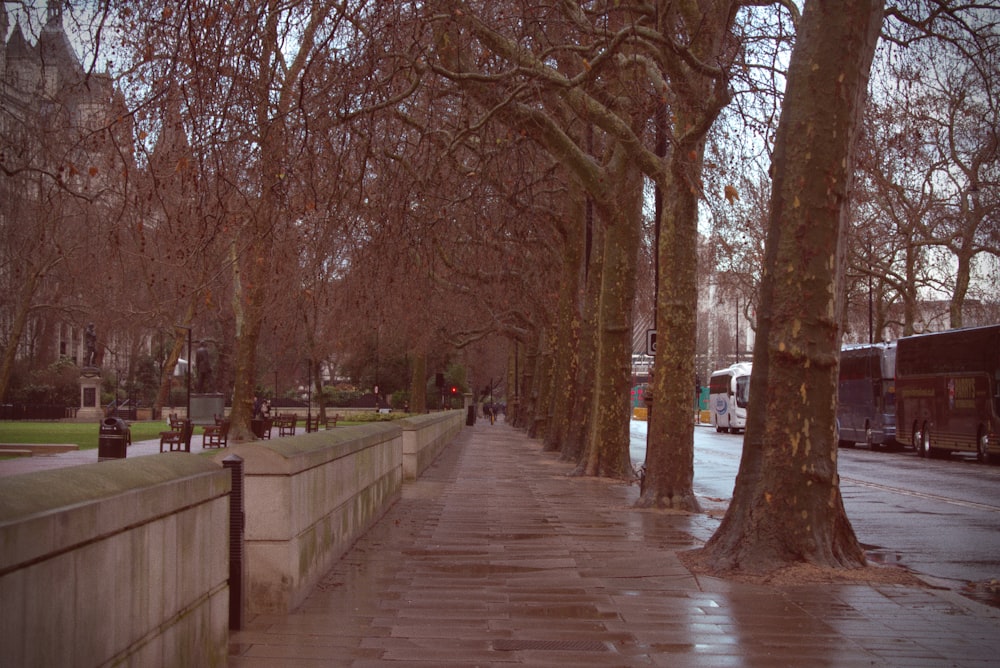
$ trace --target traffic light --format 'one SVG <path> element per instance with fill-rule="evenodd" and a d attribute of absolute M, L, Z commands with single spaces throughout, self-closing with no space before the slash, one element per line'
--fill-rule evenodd
<path fill-rule="evenodd" d="M 451 394 L 454 395 L 452 396 L 457 395 L 457 388 L 456 386 L 452 386 L 451 389 Z"/>

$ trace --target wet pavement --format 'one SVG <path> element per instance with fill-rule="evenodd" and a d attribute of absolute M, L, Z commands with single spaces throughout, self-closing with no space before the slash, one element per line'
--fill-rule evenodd
<path fill-rule="evenodd" d="M 1000 611 L 971 601 L 951 590 L 897 585 L 822 584 L 781 587 L 738 583 L 689 573 L 677 553 L 700 546 L 716 522 L 705 516 L 632 509 L 639 488 L 608 481 L 567 477 L 571 467 L 514 428 L 480 422 L 464 430 L 417 482 L 404 484 L 403 496 L 322 580 L 300 609 L 288 615 L 252 617 L 244 630 L 231 635 L 229 666 L 511 666 L 994 666 L 1000 653 Z"/>
<path fill-rule="evenodd" d="M 464 430 L 418 481 L 404 484 L 402 498 L 338 563 L 292 615 L 250 617 L 244 630 L 231 633 L 230 668 L 321 666 L 774 666 L 994 666 L 1000 653 L 1000 610 L 972 601 L 953 589 L 894 585 L 820 584 L 782 587 L 744 584 L 689 573 L 677 553 L 700 546 L 719 522 L 717 517 L 632 509 L 639 488 L 610 481 L 567 477 L 572 467 L 514 428 L 481 422 Z M 55 455 L 0 460 L 0 476 L 96 462 L 97 449 Z M 158 440 L 135 442 L 127 451 L 130 458 L 159 452 Z M 192 439 L 192 454 L 203 452 L 199 435 Z"/>

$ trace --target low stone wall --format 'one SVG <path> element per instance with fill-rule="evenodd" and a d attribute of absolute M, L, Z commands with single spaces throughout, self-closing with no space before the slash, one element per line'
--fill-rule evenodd
<path fill-rule="evenodd" d="M 403 431 L 403 478 L 408 481 L 417 479 L 460 431 L 464 423 L 464 411 L 454 410 L 410 417 L 399 421 Z"/>
<path fill-rule="evenodd" d="M 205 458 L 170 453 L 0 478 L 0 645 L 5 666 L 132 665 L 225 665 L 228 639 L 228 533 L 230 474 Z"/>
<path fill-rule="evenodd" d="M 229 520 L 230 472 L 219 467 L 224 459 L 238 454 L 243 460 L 245 613 L 287 613 L 299 605 L 333 564 L 402 495 L 404 444 L 417 476 L 455 436 L 463 423 L 463 411 L 450 412 L 355 426 L 233 446 L 204 456 L 166 453 L 0 478 L 0 664 L 22 666 L 98 665 L 125 663 L 133 665 L 225 665 L 229 622 Z"/>
<path fill-rule="evenodd" d="M 396 423 L 374 423 L 238 445 L 216 455 L 219 460 L 232 453 L 244 459 L 245 537 L 245 558 L 247 573 L 247 611 L 252 614 L 289 612 L 301 603 L 318 581 L 363 533 L 400 497 L 402 480 L 402 428 Z"/>
<path fill-rule="evenodd" d="M 367 529 L 400 497 L 405 469 L 411 465 L 421 472 L 457 434 L 462 424 L 462 411 L 449 411 L 392 421 L 350 426 L 233 446 L 215 456 L 220 460 L 229 453 L 244 458 L 246 527 L 247 611 L 253 614 L 273 613 L 284 614 L 298 607 L 320 579 Z"/>

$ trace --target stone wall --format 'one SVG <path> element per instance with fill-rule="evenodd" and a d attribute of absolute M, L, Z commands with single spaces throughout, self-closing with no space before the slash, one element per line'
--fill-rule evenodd
<path fill-rule="evenodd" d="M 248 613 L 286 613 L 300 604 L 319 579 L 350 546 L 400 497 L 402 478 L 402 428 L 396 423 L 373 423 L 234 446 L 216 456 L 220 460 L 229 453 L 244 458 L 246 518 L 245 549 L 248 584 L 247 599 Z"/>
<path fill-rule="evenodd" d="M 408 481 L 417 479 L 459 432 L 463 424 L 463 411 L 449 411 L 411 417 L 400 421 L 403 431 L 403 478 Z"/>
<path fill-rule="evenodd" d="M 124 663 L 135 665 L 226 665 L 229 619 L 229 520 L 230 472 L 221 468 L 222 459 L 236 455 L 243 459 L 245 527 L 243 597 L 246 613 L 288 613 L 300 604 L 334 563 L 401 496 L 405 457 L 417 476 L 457 434 L 463 423 L 463 411 L 444 413 L 335 429 L 233 446 L 204 456 L 166 453 L 0 478 L 0 665 L 25 666 L 98 665 Z"/>
<path fill-rule="evenodd" d="M 392 421 L 344 427 L 231 447 L 215 456 L 219 461 L 228 454 L 237 454 L 244 459 L 246 517 L 245 550 L 248 575 L 247 606 L 250 614 L 283 614 L 295 609 L 339 558 L 400 497 L 404 476 L 404 462 L 410 460 L 424 469 L 457 434 L 463 423 L 463 411 L 450 411 Z"/>
<path fill-rule="evenodd" d="M 0 482 L 0 664 L 13 666 L 128 665 L 225 665 L 228 639 L 228 533 L 230 474 L 205 458 L 173 453 L 11 476 Z"/>

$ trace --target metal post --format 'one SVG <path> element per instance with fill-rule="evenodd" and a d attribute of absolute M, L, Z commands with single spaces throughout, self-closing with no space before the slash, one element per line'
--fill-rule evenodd
<path fill-rule="evenodd" d="M 191 420 L 191 371 L 193 359 L 191 359 L 192 345 L 192 326 L 175 325 L 175 327 L 187 330 L 187 353 L 186 386 L 186 419 Z"/>
<path fill-rule="evenodd" d="M 229 584 L 229 630 L 238 630 L 243 628 L 245 619 L 245 603 L 246 587 L 244 563 L 245 506 L 244 499 L 244 459 L 234 454 L 224 458 L 222 463 L 224 468 L 230 470 L 231 476 L 230 511 L 229 531 L 230 541 Z"/>

